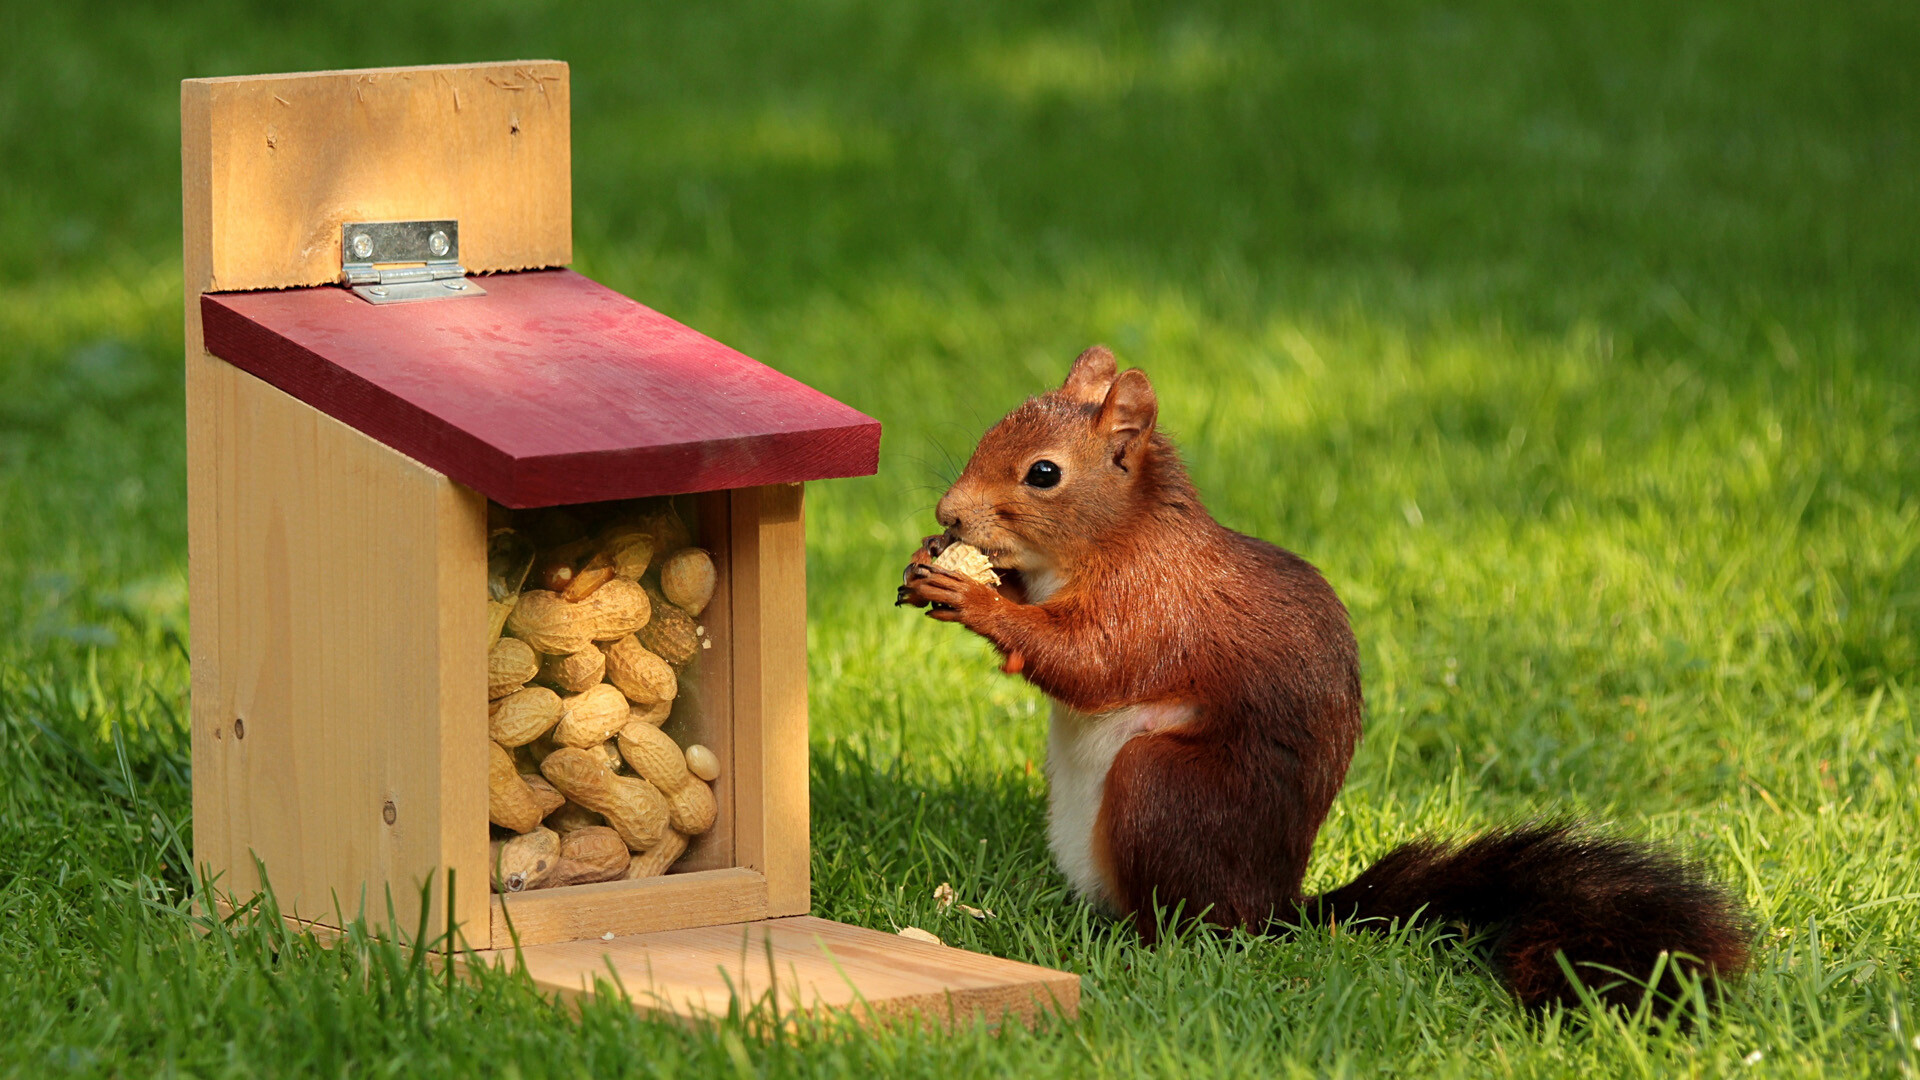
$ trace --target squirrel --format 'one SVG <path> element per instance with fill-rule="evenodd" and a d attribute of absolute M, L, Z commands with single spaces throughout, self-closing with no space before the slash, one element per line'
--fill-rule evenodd
<path fill-rule="evenodd" d="M 982 635 L 1003 656 L 1002 670 L 1024 677 L 1052 699 L 1047 755 L 1050 852 L 1077 895 L 1130 920 L 1147 944 L 1156 941 L 1162 910 L 1226 927 L 1274 934 L 1304 925 L 1458 924 L 1485 934 L 1495 968 L 1510 991 L 1530 1008 L 1581 1000 L 1560 959 L 1604 1002 L 1632 1008 L 1650 988 L 1671 1004 L 1690 975 L 1710 986 L 1740 975 L 1749 960 L 1750 920 L 1734 895 L 1700 868 L 1659 845 L 1600 835 L 1565 820 L 1510 825 L 1461 842 L 1419 839 L 1393 850 L 1347 885 L 1314 897 L 1301 892 L 1310 853 L 1360 738 L 1363 704 L 1358 650 L 1345 607 L 1323 576 L 1301 556 L 1219 525 L 1205 509 L 1174 445 L 1156 427 L 1158 400 L 1143 370 L 1118 371 L 1114 353 L 1098 345 L 1079 355 L 1061 387 L 1025 401 L 989 430 L 935 510 L 944 532 L 926 538 L 908 565 L 896 600 Z M 932 564 L 955 541 L 980 549 L 1003 579 L 983 584 Z"/>

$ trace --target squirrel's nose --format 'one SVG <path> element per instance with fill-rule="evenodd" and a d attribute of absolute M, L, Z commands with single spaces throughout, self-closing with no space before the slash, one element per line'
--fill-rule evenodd
<path fill-rule="evenodd" d="M 943 528 L 950 529 L 954 528 L 960 522 L 960 516 L 953 508 L 951 494 L 940 500 L 936 508 L 936 519 Z"/>

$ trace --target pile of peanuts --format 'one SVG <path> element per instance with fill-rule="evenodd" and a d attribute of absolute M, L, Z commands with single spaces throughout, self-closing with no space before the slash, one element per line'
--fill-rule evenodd
<path fill-rule="evenodd" d="M 551 511 L 533 522 L 544 549 L 515 527 L 496 528 L 489 537 L 489 595 L 494 639 L 489 651 L 489 817 L 495 828 L 492 857 L 494 890 L 506 892 L 663 875 L 685 852 L 691 837 L 711 829 L 718 812 L 711 785 L 721 770 L 716 754 L 698 743 L 682 749 L 664 730 L 686 668 L 711 643 L 695 620 L 714 595 L 717 573 L 710 553 L 692 545 L 689 530 L 667 500 L 650 500 L 592 531 L 564 512 Z"/>

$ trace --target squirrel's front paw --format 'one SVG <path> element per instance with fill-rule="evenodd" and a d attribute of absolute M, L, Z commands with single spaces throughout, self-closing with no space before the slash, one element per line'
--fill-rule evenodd
<path fill-rule="evenodd" d="M 931 565 L 917 563 L 908 567 L 905 583 L 899 589 L 896 603 L 929 608 L 928 616 L 943 621 L 963 621 L 967 614 L 1000 599 L 998 593 L 991 587 Z"/>

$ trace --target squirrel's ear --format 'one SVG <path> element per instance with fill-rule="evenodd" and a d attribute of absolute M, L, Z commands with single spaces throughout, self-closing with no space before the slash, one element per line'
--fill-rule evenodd
<path fill-rule="evenodd" d="M 1112 461 L 1124 470 L 1131 471 L 1146 451 L 1157 417 L 1157 398 L 1144 371 L 1136 368 L 1117 375 L 1105 396 L 1096 429 L 1107 437 Z"/>
<path fill-rule="evenodd" d="M 1116 377 L 1117 367 L 1114 355 L 1107 347 L 1096 345 L 1085 350 L 1076 359 L 1059 392 L 1065 397 L 1082 404 L 1099 404 L 1104 400 Z"/>

